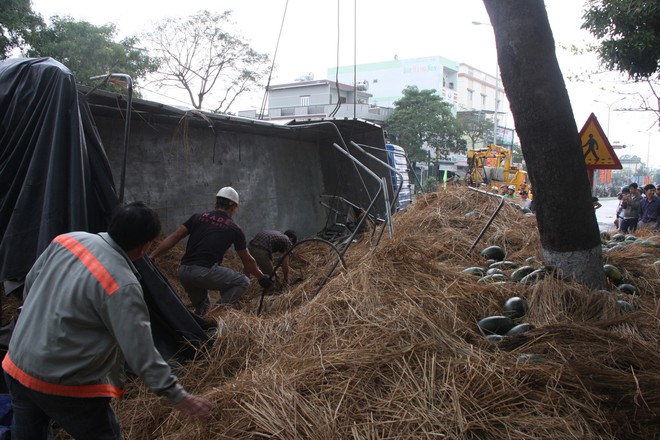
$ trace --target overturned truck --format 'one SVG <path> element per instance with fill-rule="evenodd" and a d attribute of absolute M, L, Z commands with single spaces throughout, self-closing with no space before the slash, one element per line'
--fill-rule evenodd
<path fill-rule="evenodd" d="M 159 212 L 165 233 L 181 224 L 192 213 L 209 209 L 218 188 L 232 185 L 241 194 L 241 210 L 237 220 L 249 236 L 262 229 L 295 228 L 301 236 L 311 236 L 339 224 L 346 228 L 351 218 L 368 217 L 391 231 L 390 215 L 399 207 L 397 195 L 401 188 L 393 188 L 393 171 L 388 162 L 383 131 L 379 126 L 360 120 L 295 121 L 282 125 L 237 117 L 184 110 L 132 97 L 131 86 L 124 95 L 75 85 L 73 74 L 64 66 L 51 58 L 5 60 L 0 65 L 0 218 L 0 277 L 5 295 L 21 295 L 23 279 L 38 256 L 57 235 L 75 230 L 104 231 L 114 206 L 125 201 L 144 201 Z M 208 339 L 201 320 L 185 308 L 171 287 L 147 257 L 136 264 L 141 273 L 157 346 L 166 358 L 192 353 L 190 349 Z"/>

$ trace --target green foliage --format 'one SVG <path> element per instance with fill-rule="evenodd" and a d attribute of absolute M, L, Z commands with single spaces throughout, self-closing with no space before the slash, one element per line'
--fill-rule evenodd
<path fill-rule="evenodd" d="M 512 162 L 515 163 L 524 163 L 524 159 L 521 146 L 517 143 L 514 142 L 512 146 Z"/>
<path fill-rule="evenodd" d="M 218 14 L 207 11 L 201 11 L 187 18 L 171 18 L 161 22 L 153 32 L 147 33 L 144 37 L 161 61 L 161 67 L 154 78 L 160 82 L 160 86 L 182 89 L 188 94 L 191 104 L 200 110 L 208 97 L 214 111 L 226 112 L 240 94 L 252 91 L 269 70 L 268 56 L 255 51 L 237 35 L 229 32 L 231 10 Z"/>
<path fill-rule="evenodd" d="M 656 0 L 588 0 L 586 9 L 583 16 L 584 22 L 582 26 L 600 40 L 597 51 L 602 62 L 610 70 L 615 70 L 629 74 L 634 79 L 647 79 L 660 73 L 660 3 Z"/>
<path fill-rule="evenodd" d="M 428 193 L 437 191 L 439 186 L 439 181 L 435 177 L 429 176 L 426 180 L 424 184 L 424 192 Z"/>
<path fill-rule="evenodd" d="M 415 86 L 409 86 L 403 90 L 403 97 L 395 103 L 395 110 L 387 121 L 388 131 L 394 142 L 404 147 L 412 160 L 424 160 L 427 156 L 422 148 L 425 144 L 430 148 L 435 149 L 438 156 L 450 152 L 457 152 L 464 151 L 466 143 L 462 138 L 463 132 L 461 127 L 456 118 L 452 113 L 450 105 L 442 101 L 433 89 L 420 90 Z"/>
<path fill-rule="evenodd" d="M 457 113 L 457 118 L 463 129 L 465 134 L 470 140 L 469 148 L 474 149 L 477 143 L 488 143 L 489 140 L 492 141 L 493 121 L 488 119 L 485 114 L 479 111 L 465 111 Z"/>
<path fill-rule="evenodd" d="M 26 41 L 30 36 L 44 25 L 42 17 L 32 11 L 30 0 L 2 0 L 2 5 L 0 8 L 0 59 L 4 59 L 8 57 L 14 49 L 25 49 Z"/>
<path fill-rule="evenodd" d="M 148 56 L 146 52 L 135 47 L 137 40 L 133 38 L 128 38 L 120 42 L 115 42 L 116 28 L 114 24 L 108 24 L 101 26 L 96 26 L 84 21 L 76 21 L 70 17 L 53 16 L 51 20 L 51 24 L 39 32 L 32 35 L 28 42 L 31 47 L 26 54 L 32 57 L 49 56 L 62 63 L 72 71 L 78 83 L 93 86 L 99 85 L 99 80 L 90 80 L 89 77 L 110 73 L 120 73 L 129 75 L 135 83 L 157 68 L 156 60 Z M 109 84 L 106 88 L 116 88 Z"/>

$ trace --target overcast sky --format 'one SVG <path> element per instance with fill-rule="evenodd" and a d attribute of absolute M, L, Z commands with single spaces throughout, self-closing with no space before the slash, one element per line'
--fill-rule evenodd
<path fill-rule="evenodd" d="M 442 56 L 454 61 L 466 63 L 488 72 L 495 72 L 496 58 L 493 31 L 489 26 L 474 26 L 472 21 L 489 22 L 482 0 L 409 0 L 398 2 L 383 0 L 288 0 L 265 0 L 137 0 L 123 4 L 82 0 L 32 0 L 33 10 L 46 18 L 56 15 L 67 15 L 99 25 L 115 22 L 121 37 L 140 33 L 151 28 L 158 21 L 170 16 L 187 16 L 204 9 L 216 12 L 231 10 L 237 32 L 247 39 L 255 50 L 274 56 L 285 10 L 286 14 L 271 84 L 289 82 L 310 71 L 316 79 L 326 79 L 328 68 L 338 65 L 350 65 L 391 60 L 396 55 L 400 59 L 434 56 Z M 600 76 L 595 84 L 570 80 L 578 73 L 598 66 L 593 56 L 576 56 L 558 47 L 557 54 L 565 78 L 578 128 L 582 128 L 590 113 L 594 112 L 611 142 L 629 145 L 625 150 L 617 150 L 617 154 L 635 154 L 645 163 L 649 152 L 652 166 L 660 167 L 660 137 L 656 117 L 650 113 L 622 111 L 640 106 L 633 96 L 617 103 L 623 96 L 613 91 L 638 92 L 649 97 L 648 87 L 640 85 L 634 87 L 619 85 L 613 75 Z M 593 40 L 588 33 L 580 29 L 583 0 L 546 0 L 546 6 L 557 46 L 584 46 Z M 254 95 L 250 100 L 243 100 L 235 111 L 261 107 L 261 96 Z M 157 95 L 144 92 L 145 98 L 162 101 Z M 509 126 L 514 124 L 509 117 Z"/>

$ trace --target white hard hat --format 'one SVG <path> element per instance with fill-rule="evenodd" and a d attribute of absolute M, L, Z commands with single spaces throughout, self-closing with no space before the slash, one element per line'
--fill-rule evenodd
<path fill-rule="evenodd" d="M 239 196 L 237 192 L 231 187 L 224 187 L 220 189 L 216 195 L 216 197 L 222 197 L 231 201 L 239 205 Z"/>
<path fill-rule="evenodd" d="M 513 185 L 509 185 L 508 188 L 509 189 L 515 190 L 517 188 Z"/>

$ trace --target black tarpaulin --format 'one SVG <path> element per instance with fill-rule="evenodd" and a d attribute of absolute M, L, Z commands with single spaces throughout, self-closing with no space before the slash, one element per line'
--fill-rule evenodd
<path fill-rule="evenodd" d="M 94 190 L 100 190 L 108 199 L 108 193 L 114 195 L 114 186 L 108 165 L 100 168 L 97 164 L 108 164 L 99 142 L 87 142 L 83 126 L 74 77 L 66 67 L 50 58 L 34 59 L 10 59 L 0 63 L 0 179 L 0 280 L 22 280 L 38 256 L 57 234 L 77 230 L 97 232 L 105 228 L 108 214 L 118 201 L 115 195 L 112 200 L 101 200 Z"/>
<path fill-rule="evenodd" d="M 118 203 L 111 171 L 103 146 L 83 95 L 78 93 L 72 73 L 65 66 L 50 58 L 27 59 L 21 58 L 0 61 L 0 281 L 11 287 L 4 292 L 19 287 L 36 259 L 56 235 L 77 230 L 97 232 L 106 230 L 111 213 Z M 200 343 L 209 339 L 201 325 L 202 321 L 188 311 L 157 268 L 148 261 L 141 261 L 136 265 L 142 276 L 142 283 L 152 320 L 152 329 L 157 347 L 168 360 L 175 353 L 191 356 L 190 343 Z"/>

